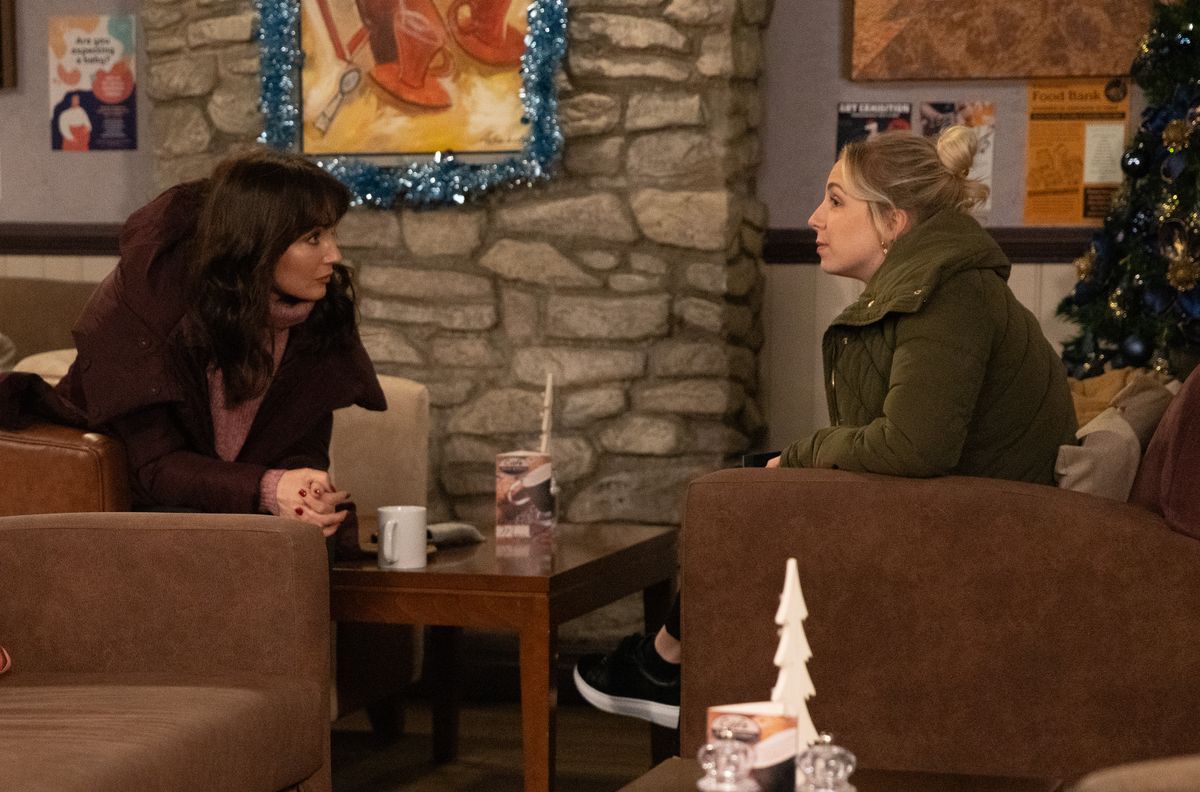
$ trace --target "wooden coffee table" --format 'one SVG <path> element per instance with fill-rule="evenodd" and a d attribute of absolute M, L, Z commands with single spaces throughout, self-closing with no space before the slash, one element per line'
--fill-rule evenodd
<path fill-rule="evenodd" d="M 517 546 L 496 545 L 493 531 L 485 531 L 485 543 L 438 549 L 424 569 L 409 571 L 382 571 L 371 560 L 335 565 L 331 577 L 331 611 L 335 621 L 431 625 L 513 631 L 519 635 L 521 701 L 524 775 L 526 792 L 547 792 L 553 788 L 555 771 L 555 743 L 557 628 L 561 623 L 641 590 L 648 626 L 655 626 L 669 605 L 677 569 L 677 528 L 612 524 L 558 525 L 552 554 L 532 553 Z M 433 628 L 431 650 L 450 658 L 455 655 L 453 644 L 457 630 Z M 432 689 L 454 691 L 452 662 L 431 662 L 430 672 L 442 676 Z M 435 759 L 451 760 L 455 752 L 453 735 L 435 735 Z M 454 713 L 457 702 L 452 699 L 434 704 Z"/>
<path fill-rule="evenodd" d="M 1062 787 L 1059 781 L 1047 780 L 870 770 L 863 769 L 852 774 L 850 781 L 859 792 L 1054 792 Z M 623 788 L 620 792 L 693 792 L 702 773 L 696 761 L 677 757 L 663 762 L 648 773 Z"/>

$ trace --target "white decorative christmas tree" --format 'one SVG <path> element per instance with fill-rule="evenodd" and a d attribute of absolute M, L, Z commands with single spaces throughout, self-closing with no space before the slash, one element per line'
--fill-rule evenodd
<path fill-rule="evenodd" d="M 779 634 L 780 640 L 773 662 L 780 670 L 770 699 L 782 705 L 784 714 L 796 716 L 798 744 L 801 750 L 818 740 L 818 733 L 807 708 L 807 700 L 815 695 L 815 690 L 805 665 L 812 655 L 802 624 L 808 614 L 801 590 L 796 559 L 789 558 L 786 565 L 785 582 L 775 620 L 780 629 Z"/>

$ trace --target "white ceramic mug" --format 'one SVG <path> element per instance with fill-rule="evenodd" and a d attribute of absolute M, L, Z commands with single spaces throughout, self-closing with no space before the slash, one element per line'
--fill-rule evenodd
<path fill-rule="evenodd" d="M 414 569 L 426 567 L 427 528 L 426 523 L 426 508 L 422 506 L 387 506 L 378 508 L 379 543 L 378 548 L 378 566 L 384 569 Z"/>

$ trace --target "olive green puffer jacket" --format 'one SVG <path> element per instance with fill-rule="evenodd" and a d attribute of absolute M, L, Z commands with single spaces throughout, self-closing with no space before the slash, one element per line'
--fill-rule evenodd
<path fill-rule="evenodd" d="M 1044 337 L 1035 316 L 1018 302 L 1006 284 L 1011 265 L 987 232 L 970 216 L 943 210 L 899 238 L 859 299 L 839 314 L 823 336 L 827 399 L 832 426 L 794 444 L 783 451 L 782 466 L 834 468 L 911 477 L 963 474 L 1051 484 L 1058 445 L 1074 442 L 1076 422 L 1063 364 Z"/>

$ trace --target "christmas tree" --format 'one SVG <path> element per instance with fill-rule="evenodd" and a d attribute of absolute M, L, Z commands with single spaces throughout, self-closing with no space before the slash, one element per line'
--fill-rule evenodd
<path fill-rule="evenodd" d="M 1147 103 L 1139 129 L 1120 163 L 1125 177 L 1101 230 L 1096 231 L 1089 251 L 1075 262 L 1079 277 L 1075 290 L 1060 305 L 1058 314 L 1080 325 L 1081 333 L 1064 346 L 1064 359 L 1072 376 L 1083 378 L 1101 373 L 1106 367 L 1149 366 L 1183 377 L 1192 368 L 1200 339 L 1200 125 L 1200 0 L 1157 1 L 1150 30 L 1143 38 L 1131 68 L 1132 78 L 1143 91 Z"/>
<path fill-rule="evenodd" d="M 807 615 L 807 610 L 800 587 L 796 559 L 789 558 L 786 565 L 785 582 L 775 620 L 780 629 L 780 641 L 773 662 L 780 670 L 770 699 L 782 705 L 784 714 L 796 716 L 798 744 L 801 750 L 817 740 L 818 734 L 807 708 L 807 700 L 816 693 L 805 663 L 811 658 L 811 651 L 802 624 Z"/>

